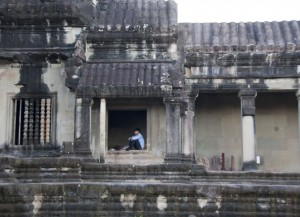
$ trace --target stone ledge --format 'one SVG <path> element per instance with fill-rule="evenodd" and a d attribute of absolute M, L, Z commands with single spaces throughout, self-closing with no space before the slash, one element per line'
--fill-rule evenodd
<path fill-rule="evenodd" d="M 148 150 L 144 150 L 140 151 L 136 150 L 131 150 L 129 151 L 108 151 L 105 157 L 105 163 L 112 164 L 124 164 L 143 165 L 150 165 L 161 164 L 163 163 L 163 159 L 161 156 L 161 158 L 151 155 L 151 152 Z"/>

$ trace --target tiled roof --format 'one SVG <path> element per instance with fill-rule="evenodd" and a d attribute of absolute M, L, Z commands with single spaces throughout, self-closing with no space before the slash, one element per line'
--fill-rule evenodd
<path fill-rule="evenodd" d="M 259 22 L 237 23 L 189 23 L 179 24 L 180 37 L 183 37 L 185 44 L 185 53 L 201 53 L 230 52 L 280 52 L 285 51 L 292 52 L 300 50 L 300 21 L 284 21 L 282 22 Z"/>
<path fill-rule="evenodd" d="M 106 95 L 107 96 L 114 95 L 112 96 L 151 95 L 161 95 L 168 94 L 171 90 L 170 70 L 172 70 L 172 64 L 160 63 L 94 63 L 92 64 L 84 64 L 79 70 L 79 83 L 76 91 L 79 93 L 100 96 Z"/>
<path fill-rule="evenodd" d="M 97 13 L 96 22 L 101 30 L 108 31 L 121 31 L 119 30 L 132 31 L 137 30 L 141 28 L 145 28 L 150 27 L 151 31 L 158 32 L 168 32 L 170 27 L 177 25 L 177 6 L 174 0 L 112 0 L 107 2 L 104 9 L 103 5 L 98 5 L 97 9 Z"/>
<path fill-rule="evenodd" d="M 0 21 L 11 25 L 12 23 L 16 24 L 41 25 L 48 25 L 47 22 L 57 25 L 64 25 L 63 20 L 67 21 L 68 25 L 80 24 L 98 28 L 102 31 L 137 31 L 141 29 L 156 32 L 168 32 L 172 28 L 177 25 L 177 5 L 174 0 L 98 0 L 96 5 L 93 0 L 0 0 Z"/>

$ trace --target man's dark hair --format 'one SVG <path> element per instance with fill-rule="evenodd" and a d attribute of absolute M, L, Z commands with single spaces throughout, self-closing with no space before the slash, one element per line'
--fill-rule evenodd
<path fill-rule="evenodd" d="M 139 128 L 135 128 L 134 131 L 142 132 L 141 131 L 141 129 Z"/>

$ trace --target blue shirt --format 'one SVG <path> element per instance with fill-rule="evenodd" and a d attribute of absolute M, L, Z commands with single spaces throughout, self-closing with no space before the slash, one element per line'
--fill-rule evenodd
<path fill-rule="evenodd" d="M 130 141 L 135 140 L 139 140 L 139 142 L 141 146 L 142 149 L 144 149 L 144 138 L 143 137 L 140 133 L 134 136 L 130 137 Z"/>

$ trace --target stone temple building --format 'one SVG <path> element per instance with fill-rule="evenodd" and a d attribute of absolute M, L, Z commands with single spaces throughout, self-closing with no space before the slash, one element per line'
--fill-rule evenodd
<path fill-rule="evenodd" d="M 300 216 L 300 173 L 299 110 L 298 101 L 300 97 L 300 21 L 229 23 L 177 23 L 177 5 L 173 0 L 0 0 L 0 217 L 25 216 L 144 216 Z M 114 149 L 125 145 L 135 127 L 141 127 L 145 140 L 145 149 L 141 151 L 118 151 Z"/>

